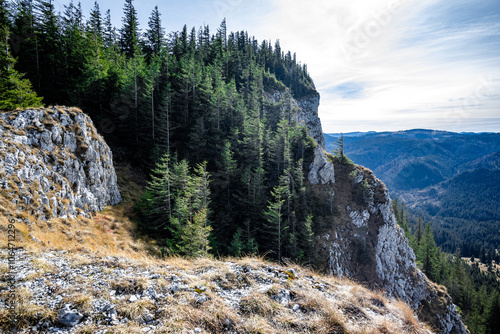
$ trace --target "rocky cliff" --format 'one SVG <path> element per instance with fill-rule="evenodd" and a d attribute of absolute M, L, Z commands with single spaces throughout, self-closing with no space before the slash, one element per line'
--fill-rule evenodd
<path fill-rule="evenodd" d="M 18 210 L 44 220 L 54 217 L 73 217 L 77 215 L 86 216 L 90 213 L 101 210 L 107 205 L 117 204 L 121 199 L 117 186 L 111 151 L 101 136 L 97 132 L 90 118 L 77 108 L 55 107 L 0 113 L 0 187 L 2 196 L 14 202 Z"/>
<path fill-rule="evenodd" d="M 296 100 L 295 120 L 308 126 L 309 133 L 316 141 L 318 145 L 314 151 L 314 159 L 310 166 L 308 177 L 309 182 L 315 186 L 322 197 L 330 197 L 330 215 L 321 218 L 329 225 L 317 239 L 320 250 L 318 256 L 319 262 L 328 273 L 342 277 L 346 277 L 364 282 L 373 288 L 382 289 L 390 296 L 401 299 L 413 308 L 422 320 L 428 322 L 440 333 L 467 333 L 456 308 L 444 287 L 434 284 L 417 268 L 413 251 L 410 247 L 402 229 L 397 226 L 388 191 L 382 182 L 375 177 L 371 171 L 360 166 L 334 164 L 335 159 L 329 159 L 324 149 L 324 140 L 318 115 L 319 97 L 315 95 Z"/>

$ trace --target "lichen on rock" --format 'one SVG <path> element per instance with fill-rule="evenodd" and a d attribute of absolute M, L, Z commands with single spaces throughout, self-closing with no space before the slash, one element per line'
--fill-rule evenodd
<path fill-rule="evenodd" d="M 0 114 L 0 188 L 2 195 L 12 201 L 19 209 L 42 219 L 48 219 L 54 217 L 73 217 L 77 215 L 86 216 L 90 213 L 102 210 L 107 205 L 120 203 L 121 197 L 117 186 L 111 150 L 96 130 L 90 118 L 77 108 L 55 107 L 34 109 L 18 110 Z"/>

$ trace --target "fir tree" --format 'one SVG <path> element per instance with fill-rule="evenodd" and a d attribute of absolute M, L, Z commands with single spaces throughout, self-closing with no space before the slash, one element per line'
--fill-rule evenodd
<path fill-rule="evenodd" d="M 338 139 L 336 143 L 337 147 L 334 152 L 335 155 L 340 164 L 346 165 L 347 164 L 351 163 L 350 159 L 348 159 L 344 152 L 344 140 L 343 133 L 341 133 L 341 137 Z"/>
<path fill-rule="evenodd" d="M 42 97 L 37 97 L 37 95 L 32 89 L 31 82 L 27 79 L 23 79 L 23 76 L 16 71 L 14 67 L 16 61 L 11 55 L 9 49 L 9 32 L 7 26 L 5 25 L 0 28 L 0 110 L 12 110 L 18 108 L 37 107 L 41 106 Z"/>
<path fill-rule="evenodd" d="M 234 233 L 233 238 L 229 247 L 229 252 L 234 255 L 238 257 L 242 255 L 244 247 L 244 243 L 241 238 L 242 238 L 242 230 L 240 229 L 236 229 L 238 230 Z"/>
<path fill-rule="evenodd" d="M 500 294 L 498 290 L 493 290 L 493 291 L 488 299 L 484 314 L 485 325 L 486 329 L 485 334 L 500 334 L 500 316 L 499 318 L 500 312 Z"/>
<path fill-rule="evenodd" d="M 155 6 L 150 16 L 148 23 L 148 28 L 145 35 L 147 39 L 147 44 L 149 56 L 155 55 L 159 55 L 159 54 L 162 49 L 164 45 L 164 33 L 165 35 L 164 29 L 161 24 L 161 15 L 158 10 L 158 6 Z"/>
<path fill-rule="evenodd" d="M 271 249 L 275 252 L 278 260 L 281 260 L 283 241 L 285 236 L 285 232 L 288 227 L 284 224 L 283 217 L 283 206 L 285 199 L 286 185 L 280 184 L 271 191 L 272 200 L 268 201 L 268 205 L 264 215 L 267 217 L 267 222 L 265 225 L 267 237 L 270 243 L 268 244 L 272 245 Z"/>
<path fill-rule="evenodd" d="M 417 251 L 417 258 L 422 264 L 422 270 L 431 280 L 436 279 L 437 275 L 437 267 L 438 254 L 438 250 L 436 245 L 434 239 L 430 223 L 427 223 L 419 247 Z"/>

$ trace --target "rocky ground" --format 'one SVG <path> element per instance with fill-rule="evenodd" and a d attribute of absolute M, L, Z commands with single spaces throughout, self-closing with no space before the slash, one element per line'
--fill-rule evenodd
<path fill-rule="evenodd" d="M 189 261 L 181 258 L 155 259 L 146 257 L 138 259 L 54 250 L 38 253 L 17 251 L 15 276 L 9 269 L 6 250 L 1 250 L 0 324 L 3 331 L 8 333 L 14 316 L 20 333 L 278 333 L 431 333 L 415 319 L 412 311 L 402 302 L 386 299 L 381 292 L 375 293 L 350 281 L 320 275 L 294 265 L 284 267 L 255 258 L 223 261 L 204 259 Z M 14 300 L 7 279 L 14 277 Z M 17 306 L 11 315 L 6 306 L 13 302 Z"/>

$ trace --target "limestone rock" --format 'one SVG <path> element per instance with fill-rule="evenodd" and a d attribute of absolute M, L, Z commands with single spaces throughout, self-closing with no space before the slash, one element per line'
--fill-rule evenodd
<path fill-rule="evenodd" d="M 314 159 L 310 166 L 308 177 L 309 182 L 313 184 L 320 184 L 335 183 L 335 177 L 334 168 L 333 163 L 328 160 L 324 151 L 319 145 L 314 150 Z"/>
<path fill-rule="evenodd" d="M 295 120 L 306 125 L 309 131 L 309 135 L 314 138 L 320 147 L 324 149 L 326 144 L 324 138 L 320 119 L 318 113 L 319 102 L 320 98 L 319 94 L 314 95 L 310 95 L 296 100 L 297 105 L 299 109 L 295 117 Z"/>
<path fill-rule="evenodd" d="M 439 333 L 453 333 L 464 334 L 468 332 L 464 326 L 457 311 L 445 289 L 431 282 L 416 266 L 414 252 L 410 247 L 402 229 L 397 225 L 388 191 L 382 183 L 373 176 L 372 172 L 357 165 L 357 171 L 350 181 L 342 185 L 344 192 L 350 187 L 362 187 L 365 183 L 368 188 L 366 192 L 372 194 L 363 198 L 364 204 L 354 201 L 349 204 L 337 219 L 336 224 L 329 233 L 323 235 L 318 242 L 326 259 L 329 272 L 340 277 L 346 276 L 366 283 L 374 288 L 383 288 L 388 295 L 402 300 L 414 310 L 419 312 L 419 321 L 432 321 L 431 325 L 437 329 Z"/>
<path fill-rule="evenodd" d="M 119 203 L 122 199 L 118 190 L 111 151 L 103 139 L 97 132 L 90 118 L 77 108 L 55 107 L 49 108 L 19 110 L 0 114 L 0 129 L 2 133 L 0 140 L 0 146 L 5 147 L 0 152 L 0 182 L 2 195 L 17 205 L 20 210 L 27 211 L 43 219 L 54 217 L 73 217 L 77 215 L 87 216 L 91 213 L 102 210 L 105 206 Z"/>
<path fill-rule="evenodd" d="M 78 324 L 83 317 L 83 315 L 76 310 L 71 308 L 71 304 L 66 304 L 64 308 L 60 310 L 58 317 L 58 321 L 64 326 L 68 327 L 72 327 Z"/>
<path fill-rule="evenodd" d="M 293 112 L 293 120 L 299 124 L 305 125 L 308 130 L 308 134 L 312 137 L 321 148 L 325 149 L 326 143 L 323 134 L 321 122 L 319 118 L 318 111 L 320 97 L 318 93 L 295 99 L 290 101 Z M 266 94 L 269 100 L 275 103 L 281 101 L 284 95 L 282 92 L 275 92 L 272 94 Z"/>

